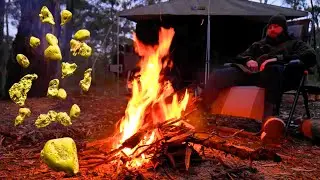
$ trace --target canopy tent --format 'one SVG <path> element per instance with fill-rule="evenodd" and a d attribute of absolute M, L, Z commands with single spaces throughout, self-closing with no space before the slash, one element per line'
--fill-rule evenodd
<path fill-rule="evenodd" d="M 158 19 L 162 16 L 207 16 L 209 11 L 209 15 L 214 16 L 247 16 L 260 19 L 265 22 L 273 15 L 280 13 L 284 14 L 288 19 L 296 18 L 306 16 L 309 14 L 303 11 L 294 10 L 290 8 L 287 8 L 245 0 L 171 0 L 166 2 L 156 4 L 148 6 L 134 8 L 120 12 L 120 17 L 123 17 L 133 21 L 145 20 L 150 19 Z M 208 8 L 209 2 L 210 1 L 210 8 Z"/>
<path fill-rule="evenodd" d="M 201 73 L 201 79 L 207 80 L 210 70 L 211 59 L 218 59 L 219 63 L 232 56 L 246 49 L 252 42 L 260 39 L 264 26 L 271 16 L 280 13 L 284 14 L 288 19 L 292 19 L 307 16 L 307 12 L 245 0 L 172 0 L 170 1 L 142 7 L 138 7 L 120 12 L 118 16 L 137 22 L 137 28 L 140 32 L 140 37 L 138 31 L 137 33 L 138 38 L 150 39 L 154 39 L 157 33 L 149 32 L 161 26 L 167 26 L 174 27 L 176 33 L 172 44 L 174 51 L 173 59 L 176 66 L 184 66 L 179 68 L 185 71 L 183 78 L 189 80 L 200 74 L 194 75 L 195 68 L 199 68 L 199 64 L 203 64 L 201 69 L 205 72 L 204 79 Z M 205 63 L 205 68 L 202 67 Z"/>

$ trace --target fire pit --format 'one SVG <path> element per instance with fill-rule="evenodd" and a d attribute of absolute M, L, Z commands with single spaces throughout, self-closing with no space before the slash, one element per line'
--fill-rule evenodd
<path fill-rule="evenodd" d="M 258 160 L 272 160 L 279 161 L 282 159 L 275 153 L 266 149 L 253 150 L 248 148 L 238 147 L 228 143 L 227 139 L 233 137 L 243 131 L 238 131 L 228 137 L 222 136 L 215 132 L 210 133 L 202 132 L 197 132 L 195 128 L 187 121 L 188 117 L 195 109 L 194 105 L 195 99 L 187 90 L 182 93 L 176 93 L 172 87 L 171 83 L 164 79 L 163 71 L 167 68 L 172 68 L 172 63 L 168 57 L 168 53 L 174 33 L 173 28 L 167 29 L 161 28 L 159 34 L 159 44 L 155 46 L 148 46 L 142 43 L 135 37 L 135 51 L 142 57 L 140 61 L 140 71 L 132 83 L 132 96 L 128 103 L 124 117 L 118 122 L 114 136 L 106 140 L 89 144 L 86 152 L 82 153 L 84 157 L 82 166 L 89 167 L 96 167 L 103 164 L 112 163 L 116 169 L 118 175 L 124 170 L 133 174 L 139 174 L 139 169 L 156 169 L 161 166 L 168 165 L 173 168 L 182 169 L 188 171 L 191 166 L 202 161 L 204 159 L 204 148 L 213 148 L 239 157 L 243 159 Z M 113 150 L 108 152 L 107 146 Z"/>

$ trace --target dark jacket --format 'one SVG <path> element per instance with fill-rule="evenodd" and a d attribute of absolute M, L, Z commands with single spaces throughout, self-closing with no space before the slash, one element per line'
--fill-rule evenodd
<path fill-rule="evenodd" d="M 235 63 L 241 64 L 245 66 L 247 61 L 254 60 L 258 62 L 259 66 L 267 59 L 276 58 L 278 62 L 282 63 L 286 63 L 292 60 L 300 59 L 305 65 L 307 69 L 315 65 L 316 65 L 316 51 L 304 42 L 299 40 L 294 39 L 284 34 L 277 39 L 271 39 L 267 37 L 259 41 L 254 43 L 244 52 L 238 55 L 235 59 Z"/>

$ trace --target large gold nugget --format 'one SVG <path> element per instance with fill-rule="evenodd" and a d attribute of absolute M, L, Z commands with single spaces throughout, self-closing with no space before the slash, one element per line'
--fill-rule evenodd
<path fill-rule="evenodd" d="M 24 68 L 27 68 L 30 64 L 30 63 L 28 59 L 25 55 L 21 54 L 17 54 L 16 59 L 19 65 L 20 65 Z"/>
<path fill-rule="evenodd" d="M 57 114 L 56 121 L 58 122 L 64 126 L 67 126 L 72 125 L 71 119 L 67 113 L 65 112 L 60 112 Z"/>
<path fill-rule="evenodd" d="M 15 124 L 15 126 L 19 125 L 23 123 L 25 118 L 29 117 L 31 114 L 31 112 L 29 108 L 20 108 L 19 111 L 19 113 L 15 120 L 14 126 Z"/>
<path fill-rule="evenodd" d="M 82 45 L 79 50 L 79 55 L 85 58 L 87 58 L 91 56 L 92 52 L 92 48 L 85 43 L 82 43 Z"/>
<path fill-rule="evenodd" d="M 46 35 L 46 39 L 49 45 L 58 45 L 58 40 L 56 36 L 50 33 L 47 33 Z"/>
<path fill-rule="evenodd" d="M 62 60 L 62 55 L 60 49 L 58 45 L 50 45 L 45 51 L 44 53 L 45 57 L 47 60 L 58 61 Z"/>
<path fill-rule="evenodd" d="M 77 104 L 73 104 L 70 110 L 70 113 L 69 114 L 71 118 L 78 118 L 80 116 L 80 112 L 81 112 L 80 108 Z"/>
<path fill-rule="evenodd" d="M 62 70 L 62 79 L 69 76 L 73 74 L 77 68 L 77 65 L 75 63 L 69 64 L 71 63 L 62 62 L 62 66 L 61 64 Z"/>
<path fill-rule="evenodd" d="M 72 19 L 72 13 L 71 12 L 67 10 L 63 10 L 61 13 L 61 24 L 59 25 L 63 26 L 67 23 Z"/>
<path fill-rule="evenodd" d="M 59 89 L 59 81 L 58 79 L 54 79 L 50 81 L 49 84 L 47 94 L 48 97 L 54 97 L 58 95 Z"/>
<path fill-rule="evenodd" d="M 40 12 L 39 16 L 42 23 L 48 23 L 52 25 L 55 25 L 54 18 L 52 14 L 46 6 L 43 6 Z"/>
<path fill-rule="evenodd" d="M 54 139 L 50 140 L 47 142 L 42 150 L 40 155 L 42 160 L 52 169 L 56 171 L 63 171 L 69 175 L 73 175 L 78 173 L 79 171 L 79 165 L 78 161 L 77 150 L 75 142 L 71 138 L 67 137 L 63 137 L 65 138 Z"/>
<path fill-rule="evenodd" d="M 74 38 L 75 39 L 79 41 L 83 41 L 89 39 L 90 37 L 90 31 L 89 31 L 86 29 L 83 29 L 79 30 L 75 33 Z"/>
<path fill-rule="evenodd" d="M 31 36 L 30 39 L 29 43 L 32 48 L 35 48 L 39 46 L 40 44 L 40 39 L 33 36 Z"/>
<path fill-rule="evenodd" d="M 89 90 L 91 83 L 91 78 L 92 80 L 91 75 L 92 69 L 90 68 L 88 69 L 84 72 L 84 79 L 80 81 L 79 86 L 80 84 L 81 89 L 85 92 L 87 92 Z"/>
<path fill-rule="evenodd" d="M 9 90 L 9 95 L 11 99 L 12 100 L 17 104 L 20 106 L 24 106 L 25 102 L 25 101 L 27 98 L 27 94 L 31 88 L 32 84 L 32 81 L 38 78 L 39 77 L 35 74 L 28 74 L 21 78 L 21 79 L 18 83 L 14 83 L 10 89 Z"/>

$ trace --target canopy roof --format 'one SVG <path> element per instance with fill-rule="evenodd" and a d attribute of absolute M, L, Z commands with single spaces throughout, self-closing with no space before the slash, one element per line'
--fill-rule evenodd
<path fill-rule="evenodd" d="M 255 17 L 261 20 L 265 21 L 272 16 L 278 13 L 282 13 L 289 19 L 291 19 L 306 16 L 309 14 L 304 11 L 294 10 L 290 8 L 286 8 L 282 7 L 254 2 L 246 0 L 171 0 L 171 1 L 156 4 L 148 6 L 134 8 L 120 12 L 120 17 L 124 17 L 128 19 L 133 21 L 137 21 L 147 19 L 158 19 L 162 16 L 204 16 L 208 15 L 208 10 L 211 16 L 240 16 Z M 206 8 L 209 6 L 209 1 L 210 1 L 210 9 Z"/>

